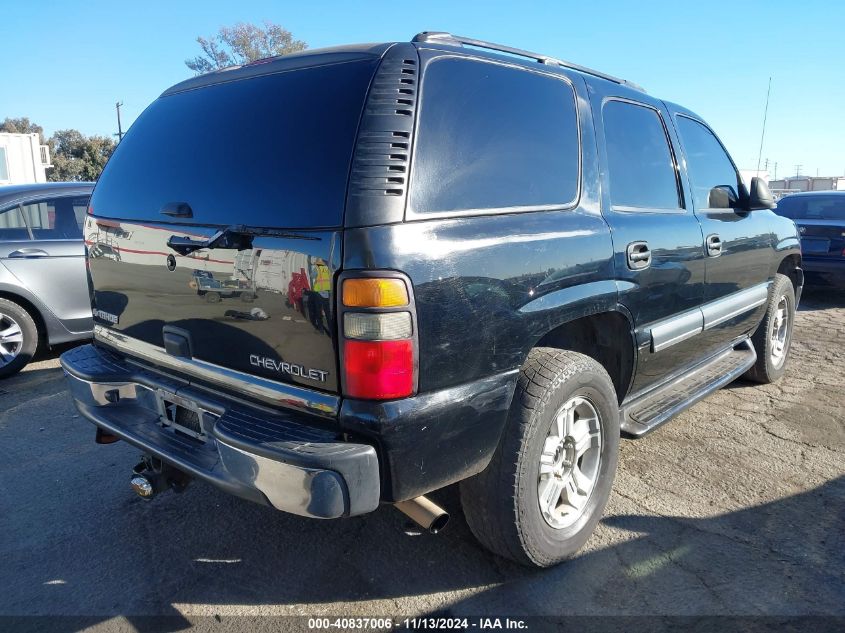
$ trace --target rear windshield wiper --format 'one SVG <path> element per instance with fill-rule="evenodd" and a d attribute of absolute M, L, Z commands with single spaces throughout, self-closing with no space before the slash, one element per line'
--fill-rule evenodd
<path fill-rule="evenodd" d="M 196 240 L 191 238 L 175 235 L 171 235 L 167 241 L 167 246 L 181 255 L 186 256 L 198 250 L 220 248 L 228 249 L 245 250 L 252 248 L 253 236 L 244 232 L 241 227 L 228 227 L 217 232 L 205 240 Z"/>
<path fill-rule="evenodd" d="M 205 240 L 198 240 L 176 235 L 171 235 L 167 242 L 167 246 L 181 255 L 188 255 L 198 250 L 218 248 L 228 249 L 245 250 L 252 248 L 254 237 L 273 237 L 278 238 L 319 241 L 322 237 L 296 233 L 285 230 L 273 229 L 240 225 L 233 225 L 217 232 Z"/>

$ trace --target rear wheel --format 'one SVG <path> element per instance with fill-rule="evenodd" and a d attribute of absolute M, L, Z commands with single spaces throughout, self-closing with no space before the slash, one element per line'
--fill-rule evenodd
<path fill-rule="evenodd" d="M 745 377 L 756 382 L 766 384 L 779 380 L 785 371 L 786 363 L 791 344 L 795 310 L 795 292 L 790 278 L 785 275 L 777 274 L 771 289 L 766 312 L 760 326 L 751 338 L 757 355 L 757 360 L 754 366 L 747 372 Z"/>
<path fill-rule="evenodd" d="M 0 299 L 0 378 L 8 377 L 17 373 L 27 365 L 35 354 L 38 344 L 38 332 L 36 324 L 29 313 L 17 303 L 4 299 Z"/>
<path fill-rule="evenodd" d="M 519 379 L 507 426 L 493 459 L 485 471 L 461 483 L 461 500 L 470 529 L 484 546 L 495 553 L 526 565 L 544 567 L 556 564 L 574 555 L 587 540 L 598 522 L 609 497 L 616 468 L 619 439 L 619 416 L 615 389 L 605 370 L 594 360 L 581 354 L 549 348 L 536 348 L 530 353 Z"/>

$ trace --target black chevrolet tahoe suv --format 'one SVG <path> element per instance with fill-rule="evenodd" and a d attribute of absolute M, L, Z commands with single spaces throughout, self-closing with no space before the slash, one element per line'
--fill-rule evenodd
<path fill-rule="evenodd" d="M 140 116 L 118 147 L 95 188 L 85 228 L 96 331 L 94 343 L 61 356 L 78 410 L 96 425 L 99 444 L 123 440 L 144 452 L 130 483 L 146 499 L 165 489 L 181 490 L 191 478 L 203 479 L 234 495 L 303 516 L 326 519 L 361 515 L 391 503 L 432 532 L 442 528 L 447 514 L 425 494 L 459 481 L 463 511 L 476 538 L 493 552 L 528 565 L 550 566 L 576 553 L 600 519 L 614 480 L 620 436 L 641 437 L 712 391 L 742 376 L 765 383 L 783 375 L 803 274 L 795 223 L 776 214 L 766 184 L 755 178 L 747 188 L 718 138 L 701 118 L 624 80 L 546 56 L 443 33 L 426 32 L 404 42 L 313 50 L 199 76 L 168 89 Z"/>

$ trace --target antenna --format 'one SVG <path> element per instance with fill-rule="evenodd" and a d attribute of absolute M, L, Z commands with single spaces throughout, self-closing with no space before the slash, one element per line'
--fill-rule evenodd
<path fill-rule="evenodd" d="M 759 178 L 760 168 L 760 164 L 764 140 L 767 118 L 767 114 L 769 103 L 770 94 L 771 88 L 771 75 L 768 82 L 768 86 L 764 112 L 763 124 L 762 129 L 760 145 L 758 154 L 757 169 L 757 175 Z"/>

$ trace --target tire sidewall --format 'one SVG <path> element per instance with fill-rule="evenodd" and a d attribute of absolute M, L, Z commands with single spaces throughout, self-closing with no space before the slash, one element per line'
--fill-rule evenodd
<path fill-rule="evenodd" d="M 517 487 L 517 515 L 525 551 L 535 564 L 544 566 L 553 564 L 571 556 L 587 541 L 601 517 L 610 494 L 617 466 L 620 433 L 615 391 L 606 376 L 587 369 L 547 392 L 540 409 L 536 411 L 531 421 L 519 460 Z M 598 479 L 583 513 L 573 525 L 560 529 L 552 528 L 541 514 L 538 497 L 539 462 L 549 427 L 557 411 L 570 399 L 578 395 L 589 400 L 600 416 L 602 450 Z"/>
<path fill-rule="evenodd" d="M 7 365 L 0 367 L 0 378 L 8 377 L 17 373 L 25 367 L 32 359 L 38 347 L 38 330 L 32 318 L 28 312 L 17 304 L 8 300 L 0 300 L 0 315 L 8 315 L 20 326 L 23 336 L 23 344 L 16 358 Z"/>
<path fill-rule="evenodd" d="M 783 276 L 777 278 L 769 303 L 765 322 L 764 345 L 766 372 L 771 382 L 779 379 L 785 371 L 791 349 L 792 338 L 796 311 L 794 287 L 788 277 Z M 786 344 L 782 363 L 776 367 L 772 360 L 772 350 L 771 331 L 774 325 L 774 314 L 781 296 L 785 296 L 787 300 L 788 323 Z"/>

